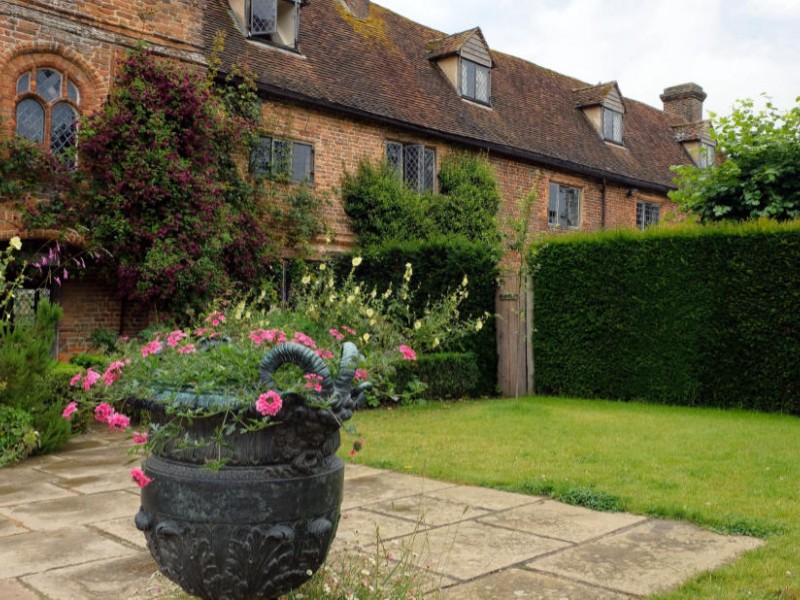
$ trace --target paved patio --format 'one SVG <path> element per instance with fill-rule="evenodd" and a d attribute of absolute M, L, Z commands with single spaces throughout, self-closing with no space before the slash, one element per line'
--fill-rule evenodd
<path fill-rule="evenodd" d="M 431 587 L 441 589 L 441 597 L 448 600 L 501 599 L 509 598 L 618 600 L 636 598 L 673 588 L 699 573 L 719 567 L 763 543 L 753 538 L 718 535 L 688 524 L 619 513 L 600 513 L 546 499 L 454 484 L 348 464 L 342 518 L 330 557 L 374 549 L 379 535 L 386 548 L 411 548 Z M 133 525 L 133 517 L 139 507 L 138 490 L 130 481 L 127 448 L 118 435 L 91 433 L 73 438 L 61 452 L 0 470 L 0 599 L 9 600 L 152 599 L 174 597 L 176 588 L 159 573 L 145 546 L 144 537 Z"/>

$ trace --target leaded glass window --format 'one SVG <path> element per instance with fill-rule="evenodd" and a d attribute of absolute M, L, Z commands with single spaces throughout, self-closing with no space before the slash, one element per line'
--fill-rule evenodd
<path fill-rule="evenodd" d="M 255 174 L 302 183 L 312 183 L 314 176 L 314 149 L 312 144 L 272 138 L 267 136 L 261 136 L 251 152 L 250 163 L 250 171 Z"/>
<path fill-rule="evenodd" d="M 652 203 L 639 201 L 636 205 L 636 222 L 638 228 L 643 229 L 653 225 L 657 225 L 659 221 L 659 217 L 660 209 L 659 205 Z"/>
<path fill-rule="evenodd" d="M 20 75 L 17 80 L 16 90 L 19 97 L 16 104 L 16 132 L 19 136 L 41 144 L 66 160 L 70 160 L 75 155 L 68 151 L 75 147 L 77 140 L 78 106 L 80 102 L 80 92 L 76 83 L 63 73 L 51 68 L 35 68 Z"/>
<path fill-rule="evenodd" d="M 299 0 L 248 0 L 247 19 L 247 29 L 250 36 L 258 39 L 293 48 L 297 45 L 297 39 L 299 19 Z"/>
<path fill-rule="evenodd" d="M 51 118 L 51 128 L 50 143 L 51 151 L 57 154 L 63 154 L 67 151 L 75 146 L 76 138 L 76 124 L 78 115 L 73 107 L 65 102 L 60 102 L 53 107 Z"/>
<path fill-rule="evenodd" d="M 581 200 L 579 188 L 565 186 L 555 183 L 550 183 L 550 191 L 548 217 L 548 221 L 551 226 L 567 228 L 578 228 L 580 225 L 580 208 Z"/>
<path fill-rule="evenodd" d="M 603 108 L 603 135 L 604 139 L 622 144 L 623 135 L 622 134 L 623 114 L 608 108 Z"/>
<path fill-rule="evenodd" d="M 436 171 L 435 149 L 419 144 L 404 144 L 397 142 L 386 142 L 386 158 L 388 166 L 413 190 L 420 193 L 433 192 L 435 187 Z"/>
<path fill-rule="evenodd" d="M 251 35 L 257 36 L 274 34 L 277 30 L 277 0 L 250 0 L 250 10 L 249 25 Z"/>
<path fill-rule="evenodd" d="M 490 75 L 489 68 L 466 59 L 461 58 L 461 92 L 462 96 L 487 104 L 490 102 Z"/>
<path fill-rule="evenodd" d="M 45 113 L 44 108 L 38 101 L 32 98 L 26 98 L 17 103 L 16 116 L 16 132 L 19 136 L 39 143 L 43 142 L 44 138 Z"/>

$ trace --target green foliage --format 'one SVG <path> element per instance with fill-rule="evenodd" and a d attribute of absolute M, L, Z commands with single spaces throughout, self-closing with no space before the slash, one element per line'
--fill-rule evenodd
<path fill-rule="evenodd" d="M 439 175 L 441 194 L 419 194 L 407 187 L 385 161 L 375 164 L 363 160 L 354 174 L 346 173 L 342 181 L 342 194 L 345 211 L 351 221 L 361 246 L 366 247 L 390 241 L 419 240 L 431 239 L 446 234 L 462 236 L 467 240 L 495 245 L 499 242 L 497 218 L 500 196 L 491 165 L 485 157 L 464 153 L 453 153 L 443 159 Z"/>
<path fill-rule="evenodd" d="M 429 214 L 430 200 L 427 195 L 421 195 L 414 192 L 403 183 L 385 161 L 376 165 L 364 160 L 359 164 L 355 174 L 345 173 L 342 182 L 342 195 L 345 212 L 350 219 L 361 246 L 366 247 L 382 243 L 387 240 L 424 239 L 433 233 L 435 226 Z"/>
<path fill-rule="evenodd" d="M 415 363 L 403 363 L 398 368 L 397 379 L 399 387 L 403 387 L 403 381 L 412 381 L 415 377 L 425 386 L 420 395 L 427 400 L 436 400 L 457 399 L 480 396 L 483 386 L 482 379 L 475 354 L 471 352 L 460 353 L 450 352 L 440 352 L 431 354 L 421 355 Z"/>
<path fill-rule="evenodd" d="M 614 495 L 598 491 L 590 486 L 584 486 L 580 487 L 571 487 L 564 492 L 555 494 L 554 498 L 566 504 L 585 507 L 594 510 L 608 512 L 618 512 L 623 510 L 622 502 L 620 498 Z"/>
<path fill-rule="evenodd" d="M 446 295 L 459 287 L 466 276 L 469 293 L 459 308 L 459 314 L 462 319 L 481 319 L 481 328 L 458 340 L 440 339 L 439 351 L 462 352 L 471 352 L 475 354 L 480 375 L 480 384 L 474 393 L 482 395 L 492 395 L 496 393 L 497 353 L 494 317 L 483 318 L 486 314 L 493 315 L 496 288 L 498 251 L 482 243 L 472 243 L 460 238 L 439 238 L 425 241 L 392 242 L 368 249 L 363 253 L 364 263 L 358 272 L 368 288 L 384 289 L 390 283 L 396 287 L 401 283 L 406 263 L 413 264 L 418 282 L 410 308 L 417 314 L 424 314 L 427 304 Z"/>
<path fill-rule="evenodd" d="M 106 355 L 93 354 L 87 353 L 80 353 L 73 356 L 69 359 L 69 363 L 78 367 L 87 368 L 91 367 L 97 370 L 104 370 L 107 368 L 111 361 L 110 357 Z"/>
<path fill-rule="evenodd" d="M 537 390 L 550 393 L 693 405 L 746 408 L 800 414 L 800 312 L 797 308 L 800 297 L 800 224 L 782 225 L 761 221 L 745 226 L 684 227 L 640 232 L 610 232 L 587 236 L 553 239 L 534 246 L 529 261 L 535 274 L 536 331 L 533 335 Z"/>
<path fill-rule="evenodd" d="M 709 167 L 682 166 L 677 168 L 679 189 L 669 195 L 685 209 L 698 215 L 701 221 L 743 220 L 767 217 L 783 221 L 800 217 L 800 104 L 783 113 L 770 103 L 761 111 L 756 112 L 752 100 L 742 100 L 736 105 L 731 115 L 714 119 L 713 134 L 717 141 L 717 151 L 725 155 L 725 161 Z"/>
<path fill-rule="evenodd" d="M 492 245 L 499 244 L 499 231 L 497 223 L 497 214 L 501 199 L 493 169 L 485 156 L 464 152 L 455 152 L 445 156 L 441 162 L 439 174 L 440 195 L 434 197 L 430 210 L 439 232 L 462 235 L 467 239 Z"/>
<path fill-rule="evenodd" d="M 64 164 L 51 154 L 43 152 L 40 146 L 30 141 L 15 135 L 8 137 L 0 137 L 0 197 L 6 196 L 16 201 L 24 199 L 33 193 L 45 191 L 51 193 L 65 184 L 68 179 L 68 171 Z"/>
<path fill-rule="evenodd" d="M 24 458 L 38 446 L 38 435 L 33 426 L 33 417 L 23 409 L 0 405 L 0 467 Z"/>

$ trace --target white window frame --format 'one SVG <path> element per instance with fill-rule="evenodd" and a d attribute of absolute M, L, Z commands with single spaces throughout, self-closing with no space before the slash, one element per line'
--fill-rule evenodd
<path fill-rule="evenodd" d="M 552 227 L 561 227 L 571 229 L 579 229 L 581 224 L 582 200 L 582 189 L 574 186 L 563 185 L 555 182 L 550 182 L 549 189 L 548 220 L 548 224 Z"/>

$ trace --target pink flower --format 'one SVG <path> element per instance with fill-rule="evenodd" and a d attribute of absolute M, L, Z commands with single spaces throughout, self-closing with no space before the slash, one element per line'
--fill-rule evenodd
<path fill-rule="evenodd" d="M 174 348 L 178 345 L 180 341 L 189 336 L 181 330 L 177 330 L 170 333 L 167 338 L 167 343 L 170 347 Z"/>
<path fill-rule="evenodd" d="M 121 370 L 127 363 L 129 360 L 127 362 L 123 361 L 115 361 L 110 364 L 105 372 L 102 377 L 103 382 L 108 386 L 112 385 L 116 380 L 120 378 L 121 374 Z"/>
<path fill-rule="evenodd" d="M 100 374 L 96 372 L 92 369 L 88 368 L 83 381 L 83 388 L 88 391 L 100 378 Z"/>
<path fill-rule="evenodd" d="M 152 478 L 147 477 L 142 470 L 142 469 L 137 467 L 130 470 L 132 479 L 136 482 L 140 489 L 152 482 Z"/>
<path fill-rule="evenodd" d="M 211 330 L 208 328 L 199 328 L 194 331 L 194 334 L 198 336 L 202 336 Z"/>
<path fill-rule="evenodd" d="M 415 352 L 411 348 L 406 345 L 400 345 L 398 349 L 403 356 L 404 360 L 408 360 L 415 361 L 417 360 L 417 356 Z"/>
<path fill-rule="evenodd" d="M 130 418 L 120 413 L 113 412 L 109 417 L 108 420 L 109 429 L 115 431 L 123 431 L 130 426 Z"/>
<path fill-rule="evenodd" d="M 294 336 L 292 341 L 299 343 L 313 349 L 317 348 L 316 344 L 312 338 L 306 334 L 302 332 L 295 332 Z"/>
<path fill-rule="evenodd" d="M 351 328 L 347 326 L 343 326 L 342 329 L 344 331 L 349 334 L 354 336 L 357 335 L 356 331 Z"/>
<path fill-rule="evenodd" d="M 226 321 L 225 315 L 219 311 L 213 311 L 205 320 L 206 323 L 211 323 L 215 328 Z"/>
<path fill-rule="evenodd" d="M 261 329 L 250 331 L 248 337 L 257 345 L 265 342 L 276 343 L 282 343 L 286 341 L 286 335 L 282 330 L 276 329 L 267 330 Z"/>
<path fill-rule="evenodd" d="M 308 389 L 311 389 L 317 392 L 322 392 L 322 388 L 321 384 L 323 377 L 314 373 L 310 373 L 303 376 L 304 379 L 306 379 L 306 383 L 305 387 Z"/>
<path fill-rule="evenodd" d="M 147 357 L 148 355 L 155 354 L 161 351 L 163 347 L 162 343 L 158 340 L 153 340 L 141 348 L 141 353 L 142 357 Z"/>
<path fill-rule="evenodd" d="M 71 420 L 71 415 L 77 411 L 77 406 L 76 402 L 70 402 L 65 408 L 62 412 L 62 417 L 67 420 Z"/>
<path fill-rule="evenodd" d="M 341 341 L 345 336 L 335 329 L 329 329 L 329 334 L 334 337 L 337 341 Z"/>
<path fill-rule="evenodd" d="M 192 354 L 196 352 L 196 348 L 194 344 L 187 344 L 177 349 L 178 354 Z"/>
<path fill-rule="evenodd" d="M 148 439 L 148 435 L 147 432 L 139 432 L 133 431 L 133 443 L 139 445 L 147 443 Z"/>
<path fill-rule="evenodd" d="M 116 413 L 113 408 L 109 404 L 104 402 L 100 404 L 95 408 L 94 414 L 96 420 L 105 423 L 109 423 L 111 416 Z"/>
<path fill-rule="evenodd" d="M 325 349 L 318 349 L 316 352 L 319 357 L 324 360 L 334 358 L 334 354 L 330 351 Z"/>
<path fill-rule="evenodd" d="M 274 416 L 279 412 L 282 406 L 282 399 L 278 393 L 272 390 L 268 391 L 268 392 L 261 394 L 256 402 L 256 410 L 263 415 Z"/>
<path fill-rule="evenodd" d="M 360 368 L 355 371 L 354 378 L 357 381 L 366 381 L 368 378 L 368 374 L 366 370 L 367 369 Z"/>
<path fill-rule="evenodd" d="M 70 381 L 70 386 L 75 387 L 80 381 L 82 377 L 82 373 L 78 373 L 72 377 Z"/>

